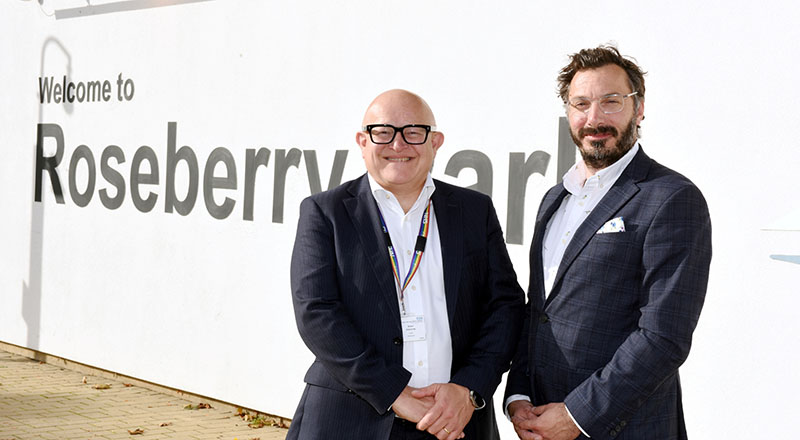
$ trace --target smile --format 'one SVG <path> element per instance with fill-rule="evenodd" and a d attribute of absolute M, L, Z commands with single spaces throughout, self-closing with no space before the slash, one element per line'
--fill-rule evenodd
<path fill-rule="evenodd" d="M 386 158 L 386 160 L 394 162 L 405 162 L 410 160 L 410 158 L 406 157 L 404 158 Z"/>

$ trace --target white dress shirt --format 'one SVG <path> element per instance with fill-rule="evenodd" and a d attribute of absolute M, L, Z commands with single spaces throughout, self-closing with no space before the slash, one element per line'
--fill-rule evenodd
<path fill-rule="evenodd" d="M 406 315 L 423 316 L 425 325 L 425 339 L 411 342 L 403 341 L 403 367 L 413 374 L 408 385 L 412 387 L 422 387 L 435 383 L 449 383 L 452 360 L 452 347 L 444 285 L 441 243 L 433 205 L 431 208 L 429 232 L 419 268 L 404 292 L 404 305 Z M 429 173 L 426 182 L 419 196 L 408 213 L 404 213 L 400 204 L 392 193 L 384 189 L 370 176 L 368 178 L 371 190 L 386 224 L 398 261 L 398 272 L 401 282 L 405 281 L 413 255 L 422 217 L 436 186 Z M 400 304 L 400 287 L 395 278 L 395 286 L 398 300 Z M 402 315 L 403 306 L 399 307 Z M 386 250 L 386 257 L 390 258 Z"/>
<path fill-rule="evenodd" d="M 564 186 L 568 193 L 562 201 L 558 209 L 547 224 L 543 241 L 542 255 L 545 295 L 547 299 L 552 289 L 556 275 L 565 251 L 576 231 L 611 188 L 639 150 L 638 141 L 625 155 L 612 165 L 596 172 L 593 176 L 587 178 L 587 171 L 584 161 L 579 161 L 565 173 L 562 180 Z M 512 402 L 518 400 L 530 400 L 529 396 L 517 394 L 510 396 L 506 401 L 504 408 L 508 417 L 508 405 Z M 567 412 L 572 420 L 585 436 L 590 437 L 577 422 L 567 407 Z"/>
<path fill-rule="evenodd" d="M 545 232 L 542 251 L 543 271 L 545 290 L 545 299 L 550 295 L 557 272 L 566 249 L 576 231 L 611 188 L 639 150 L 638 142 L 625 155 L 612 165 L 596 172 L 593 176 L 587 178 L 586 166 L 582 160 L 577 162 L 563 177 L 563 184 L 568 193 L 562 201 L 560 206 L 548 223 Z"/>

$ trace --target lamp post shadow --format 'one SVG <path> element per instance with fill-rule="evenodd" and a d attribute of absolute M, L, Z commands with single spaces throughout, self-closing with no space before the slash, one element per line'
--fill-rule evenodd
<path fill-rule="evenodd" d="M 27 328 L 26 347 L 38 351 L 40 350 L 42 299 L 43 254 L 45 205 L 43 196 L 41 202 L 37 202 L 34 195 L 31 207 L 31 221 L 29 255 L 29 270 L 27 281 L 22 281 L 22 316 Z M 65 66 L 67 79 L 71 78 L 71 55 L 65 46 L 56 37 L 48 36 L 42 44 L 40 59 L 40 79 L 45 75 L 45 65 L 47 49 L 51 47 L 57 48 L 62 55 Z M 38 123 L 43 123 L 44 104 L 38 95 L 39 100 Z M 65 113 L 69 115 L 73 113 L 73 105 L 65 99 L 63 105 Z M 43 172 L 35 168 L 35 172 Z M 36 147 L 33 154 L 36 155 Z M 34 157 L 34 167 L 36 162 Z"/>

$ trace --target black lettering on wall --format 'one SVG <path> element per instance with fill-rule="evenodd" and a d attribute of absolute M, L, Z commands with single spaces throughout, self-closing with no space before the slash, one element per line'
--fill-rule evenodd
<path fill-rule="evenodd" d="M 218 147 L 212 151 L 207 160 L 204 172 L 203 188 L 205 205 L 210 215 L 216 219 L 223 219 L 228 218 L 234 207 L 236 201 L 226 196 L 221 206 L 216 204 L 213 193 L 214 189 L 224 189 L 235 190 L 237 187 L 237 175 L 235 162 L 233 156 L 229 150 L 223 147 Z M 225 177 L 215 177 L 214 172 L 216 165 L 221 162 L 225 165 L 226 173 Z"/>
<path fill-rule="evenodd" d="M 476 183 L 466 188 L 475 190 L 492 197 L 493 187 L 493 170 L 490 158 L 485 154 L 476 150 L 464 150 L 456 153 L 451 157 L 446 166 L 445 170 L 445 174 L 456 178 L 464 168 L 470 168 L 475 170 L 477 177 Z"/>
<path fill-rule="evenodd" d="M 157 201 L 157 194 L 150 192 L 146 198 L 142 198 L 139 189 L 139 185 L 157 185 L 159 182 L 159 171 L 157 158 L 153 149 L 147 146 L 141 146 L 135 153 L 131 163 L 130 176 L 130 181 L 131 197 L 135 207 L 141 212 L 145 213 L 151 211 L 154 207 Z M 143 161 L 148 161 L 150 171 L 146 174 L 141 173 L 141 165 Z"/>
<path fill-rule="evenodd" d="M 528 178 L 536 172 L 544 176 L 551 156 L 543 151 L 533 151 L 526 160 L 524 153 L 509 153 L 509 162 L 508 200 L 506 230 L 506 243 L 517 244 L 523 244 L 525 197 Z"/>
<path fill-rule="evenodd" d="M 73 201 L 78 207 L 86 207 L 91 200 L 94 192 L 96 180 L 96 168 L 94 158 L 90 149 L 85 145 L 79 145 L 72 154 L 69 167 L 69 178 L 68 178 L 70 194 Z M 77 185 L 77 171 L 78 163 L 82 159 L 86 162 L 88 169 L 87 184 L 84 192 L 80 192 Z"/>
<path fill-rule="evenodd" d="M 116 145 L 110 145 L 102 151 L 100 167 L 103 178 L 115 188 L 116 194 L 113 198 L 108 195 L 108 190 L 104 188 L 99 191 L 99 196 L 102 204 L 108 209 L 113 210 L 119 208 L 124 200 L 126 191 L 124 179 L 122 175 L 115 169 L 110 166 L 109 162 L 112 158 L 116 160 L 117 164 L 125 163 L 124 151 Z"/>
<path fill-rule="evenodd" d="M 47 171 L 51 182 L 57 203 L 64 204 L 64 200 L 63 193 L 59 177 L 57 172 L 57 168 L 62 159 L 64 150 L 64 143 L 63 132 L 60 126 L 56 124 L 45 124 L 39 123 L 37 127 L 36 160 L 35 189 L 34 200 L 41 203 L 42 197 L 42 172 Z M 56 152 L 54 156 L 44 157 L 44 137 L 54 138 L 56 142 Z"/>
<path fill-rule="evenodd" d="M 291 148 L 287 155 L 285 150 L 280 149 L 275 151 L 276 156 L 275 163 L 274 177 L 273 198 L 273 208 L 272 223 L 283 223 L 284 201 L 285 196 L 286 176 L 289 167 L 299 167 L 300 159 L 302 154 L 300 150 L 296 148 Z"/>
<path fill-rule="evenodd" d="M 174 208 L 180 215 L 186 216 L 192 211 L 197 197 L 199 176 L 198 175 L 198 165 L 196 155 L 192 149 L 187 146 L 182 146 L 176 153 L 176 136 L 177 122 L 168 122 L 166 186 L 165 199 L 165 212 L 172 213 Z M 178 199 L 175 193 L 175 172 L 177 164 L 183 160 L 187 165 L 189 176 L 189 183 L 186 197 L 182 200 Z"/>
<path fill-rule="evenodd" d="M 559 124 L 558 147 L 557 157 L 558 157 L 556 174 L 557 182 L 560 183 L 564 174 L 576 163 L 576 146 L 571 136 L 569 124 L 566 117 L 559 117 Z"/>
<path fill-rule="evenodd" d="M 322 191 L 318 163 L 315 150 L 303 150 L 303 156 L 306 167 L 309 185 L 311 194 L 315 194 Z M 338 186 L 341 182 L 348 152 L 347 150 L 336 150 L 327 188 L 329 190 Z"/>
<path fill-rule="evenodd" d="M 256 153 L 256 149 L 246 149 L 245 177 L 245 190 L 243 219 L 249 221 L 253 221 L 256 171 L 259 166 L 267 167 L 270 157 L 271 151 L 265 148 L 260 148 Z"/>

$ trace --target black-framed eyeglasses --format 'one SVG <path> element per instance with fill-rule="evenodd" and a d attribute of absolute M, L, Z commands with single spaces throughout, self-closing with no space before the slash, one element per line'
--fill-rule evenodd
<path fill-rule="evenodd" d="M 375 144 L 389 144 L 393 142 L 397 133 L 400 132 L 403 139 L 407 144 L 414 145 L 424 144 L 427 140 L 429 132 L 437 130 L 435 126 L 419 124 L 411 124 L 400 127 L 396 127 L 390 124 L 370 124 L 362 127 L 362 130 L 368 132 L 371 140 Z"/>
<path fill-rule="evenodd" d="M 588 113 L 592 103 L 596 101 L 599 103 L 600 110 L 605 114 L 612 114 L 621 112 L 624 108 L 625 98 L 632 97 L 638 94 L 638 90 L 625 95 L 615 94 L 606 95 L 596 99 L 592 99 L 585 97 L 576 97 L 569 100 L 568 104 L 575 109 L 584 113 Z"/>

